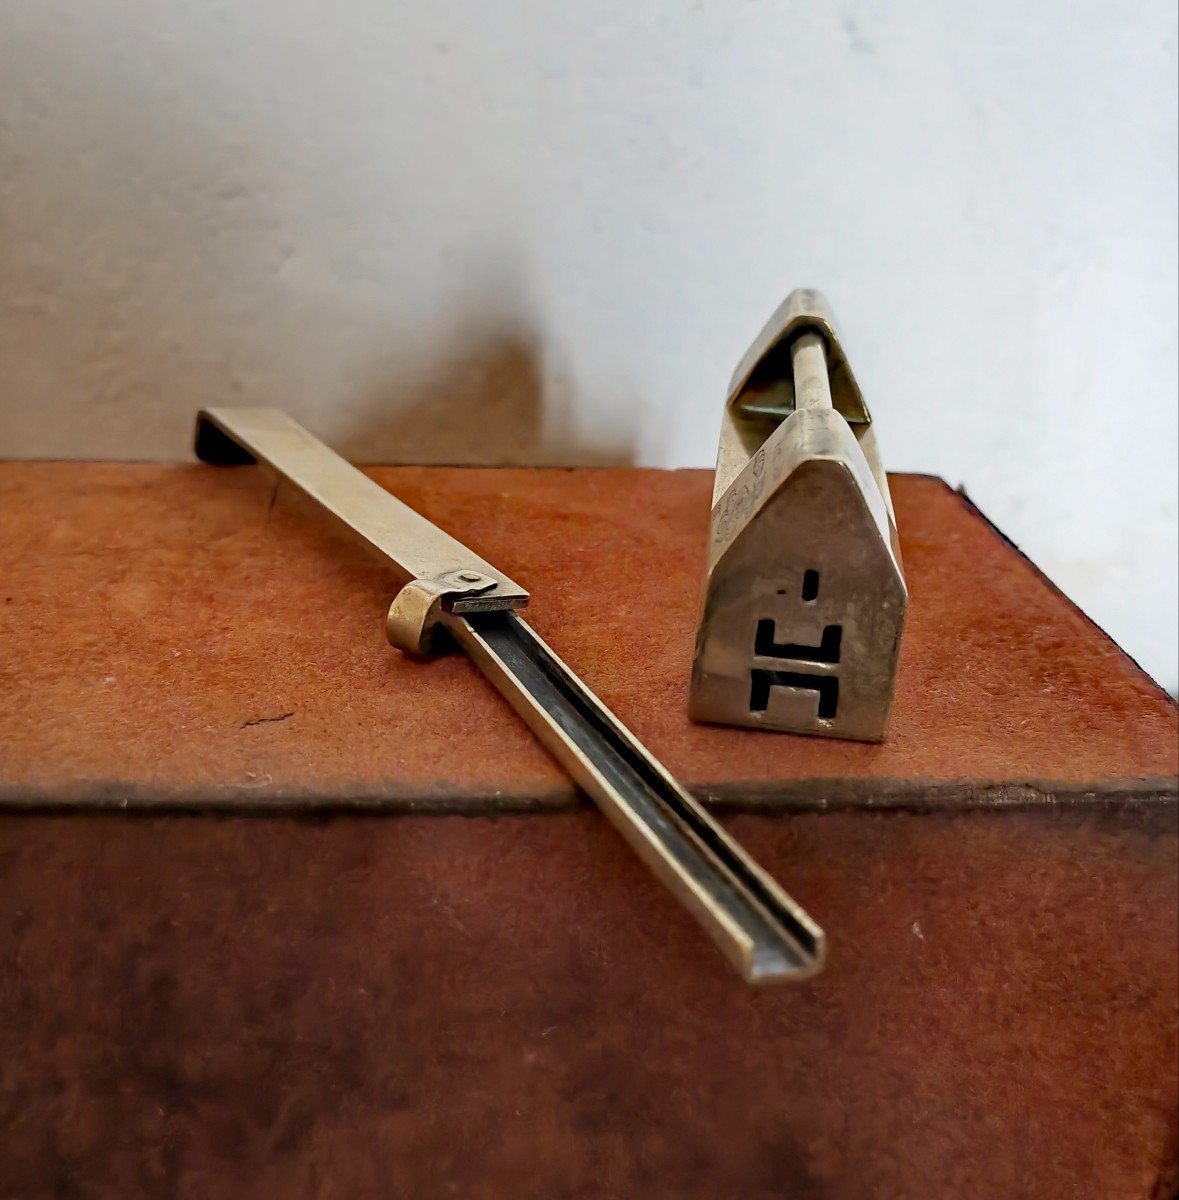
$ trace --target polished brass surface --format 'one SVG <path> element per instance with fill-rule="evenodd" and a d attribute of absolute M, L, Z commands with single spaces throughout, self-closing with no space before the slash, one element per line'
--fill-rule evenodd
<path fill-rule="evenodd" d="M 262 409 L 215 409 L 200 414 L 196 450 L 204 460 L 221 464 L 261 461 L 356 532 L 407 580 L 388 610 L 385 629 L 392 645 L 418 655 L 443 648 L 443 630 L 464 650 L 640 856 L 694 916 L 746 981 L 757 983 L 808 976 L 820 968 L 824 951 L 823 931 L 728 836 L 514 611 L 529 595 L 328 449 L 279 411 Z"/>
<path fill-rule="evenodd" d="M 439 583 L 447 610 L 461 612 L 523 608 L 529 601 L 529 592 L 394 497 L 324 445 L 283 412 L 269 407 L 208 408 L 197 415 L 196 452 L 202 460 L 221 466 L 259 461 L 298 489 L 376 552 L 394 571 L 400 583 L 423 582 L 436 591 Z M 406 649 L 416 641 L 401 629 Z"/>
<path fill-rule="evenodd" d="M 793 292 L 739 366 L 723 416 L 714 493 L 706 590 L 697 641 L 689 705 L 694 720 L 873 741 L 885 736 L 908 598 L 891 500 L 870 417 L 840 344 L 827 303 L 812 289 Z"/>
<path fill-rule="evenodd" d="M 758 983 L 810 976 L 821 967 L 825 939 L 819 927 L 728 835 L 516 613 L 493 613 L 447 617 L 446 627 L 557 760 L 594 801 L 637 854 L 689 910 L 747 982 Z"/>
<path fill-rule="evenodd" d="M 751 414 L 766 414 L 780 419 L 794 410 L 794 388 L 790 358 L 791 342 L 799 331 L 812 330 L 820 333 L 826 345 L 833 407 L 851 424 L 870 424 L 870 417 L 840 341 L 832 312 L 822 294 L 813 289 L 795 289 L 786 299 L 765 325 L 736 369 L 730 382 L 729 403 Z"/>
<path fill-rule="evenodd" d="M 484 595 L 495 587 L 495 580 L 472 571 L 453 571 L 433 579 L 416 579 L 403 586 L 392 601 L 386 616 L 386 635 L 390 644 L 406 653 L 418 656 L 429 656 L 444 648 L 442 621 L 447 609 L 453 611 L 457 601 L 469 602 L 472 598 Z"/>

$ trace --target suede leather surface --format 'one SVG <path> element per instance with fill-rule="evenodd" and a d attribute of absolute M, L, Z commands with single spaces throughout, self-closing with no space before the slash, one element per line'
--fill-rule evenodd
<path fill-rule="evenodd" d="M 742 984 L 685 914 L 592 811 L 494 817 L 337 815 L 332 818 L 5 814 L 0 828 L 0 1196 L 31 1200 L 71 1197 L 314 1200 L 718 1200 L 1171 1200 L 1176 1148 L 1177 865 L 1174 809 L 1076 806 L 1018 811 L 778 813 L 729 816 L 724 823 L 828 930 L 829 964 L 813 981 L 754 992 Z"/>
<path fill-rule="evenodd" d="M 575 790 L 501 699 L 461 655 L 423 663 L 402 657 L 385 643 L 382 617 L 395 588 L 389 575 L 255 468 L 13 462 L 0 464 L 0 748 L 0 800 L 52 804 L 349 804 L 477 810 L 573 805 Z M 1179 759 L 1176 709 L 1170 700 L 960 497 L 935 478 L 899 476 L 893 484 L 911 599 L 892 726 L 883 746 L 693 725 L 684 711 L 707 538 L 710 474 L 702 471 L 399 468 L 372 468 L 374 478 L 533 591 L 528 620 L 673 772 L 702 795 L 743 803 L 960 802 L 1174 791 Z"/>
<path fill-rule="evenodd" d="M 383 642 L 390 578 L 249 468 L 0 463 L 0 835 L 0 1197 L 489 1200 L 862 1200 L 867 1197 L 992 1200 L 1169 1200 L 1176 1184 L 1179 889 L 1175 706 L 960 498 L 935 479 L 894 479 L 912 601 L 891 738 L 882 747 L 692 726 L 683 713 L 707 523 L 707 472 L 373 469 L 375 477 L 533 590 L 535 626 L 674 771 L 704 795 L 763 808 L 724 823 L 828 932 L 829 964 L 814 981 L 750 990 L 594 811 L 486 816 L 494 808 L 570 808 L 577 796 L 505 705 L 461 657 L 411 663 Z M 379 813 L 275 812 L 362 803 Z M 203 815 L 149 813 L 170 803 L 205 808 Z M 416 805 L 476 815 L 408 815 Z"/>

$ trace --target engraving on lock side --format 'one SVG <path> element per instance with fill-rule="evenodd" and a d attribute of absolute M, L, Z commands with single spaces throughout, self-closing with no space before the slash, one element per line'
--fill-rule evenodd
<path fill-rule="evenodd" d="M 761 333 L 735 373 L 723 418 L 714 490 L 707 579 L 688 704 L 694 720 L 873 741 L 884 738 L 893 694 L 907 599 L 894 514 L 870 416 L 839 341 L 829 309 L 818 291 L 794 290 Z"/>

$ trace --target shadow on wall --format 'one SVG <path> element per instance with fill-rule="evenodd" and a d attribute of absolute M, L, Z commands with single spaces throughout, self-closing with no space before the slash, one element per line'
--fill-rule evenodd
<path fill-rule="evenodd" d="M 485 336 L 457 348 L 453 358 L 416 374 L 414 383 L 395 382 L 370 389 L 346 407 L 351 415 L 335 448 L 358 462 L 476 465 L 626 465 L 633 462 L 633 445 L 624 439 L 605 445 L 581 439 L 572 425 L 571 405 L 554 403 L 547 408 L 539 338 L 518 332 Z"/>
<path fill-rule="evenodd" d="M 321 140 L 293 147 L 268 131 L 269 101 L 236 95 L 239 111 L 209 109 L 208 90 L 181 43 L 149 73 L 120 69 L 117 40 L 89 48 L 85 28 L 51 23 L 33 0 L 0 5 L 0 43 L 6 51 L 0 89 L 0 456 L 178 460 L 190 457 L 194 412 L 203 405 L 279 405 L 335 447 L 361 461 L 491 464 L 621 464 L 634 459 L 626 430 L 596 442 L 577 427 L 575 398 L 524 299 L 523 254 L 492 227 L 457 228 L 445 247 L 417 234 L 414 218 L 428 196 L 454 180 L 433 178 L 411 145 L 383 145 L 396 184 L 387 195 L 344 151 L 339 170 L 319 169 L 340 148 Z"/>

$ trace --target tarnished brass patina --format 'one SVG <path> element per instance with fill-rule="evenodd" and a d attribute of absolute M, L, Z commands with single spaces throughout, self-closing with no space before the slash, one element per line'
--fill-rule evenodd
<path fill-rule="evenodd" d="M 458 644 L 625 838 L 635 852 L 689 910 L 748 982 L 760 983 L 810 976 L 821 967 L 825 941 L 821 929 L 727 834 L 515 612 L 528 602 L 528 592 L 347 463 L 279 410 L 260 408 L 217 408 L 200 413 L 195 447 L 202 460 L 221 465 L 259 462 L 277 473 L 283 482 L 324 509 L 382 557 L 401 586 L 387 614 L 386 629 L 391 644 L 420 656 Z"/>
<path fill-rule="evenodd" d="M 735 373 L 723 417 L 714 489 L 707 580 L 690 691 L 690 712 L 695 720 L 872 741 L 884 738 L 892 699 L 907 599 L 895 519 L 869 413 L 839 341 L 830 311 L 818 291 L 794 290 L 756 340 Z"/>

